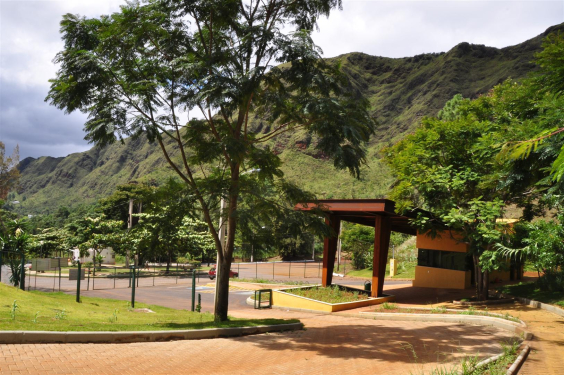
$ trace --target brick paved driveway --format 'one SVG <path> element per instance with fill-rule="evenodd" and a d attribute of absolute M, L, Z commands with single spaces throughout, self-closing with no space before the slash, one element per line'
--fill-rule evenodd
<path fill-rule="evenodd" d="M 508 333 L 491 328 L 441 323 L 387 322 L 348 317 L 276 310 L 240 310 L 231 312 L 232 316 L 300 318 L 307 328 L 303 331 L 260 335 L 235 338 L 154 343 L 116 344 L 72 344 L 0 345 L 0 374 L 203 374 L 218 373 L 241 374 L 245 373 L 268 374 L 407 374 L 411 373 L 418 374 L 440 365 L 449 366 L 459 360 L 462 355 L 479 353 L 481 358 L 500 352 L 499 342 L 510 337 Z"/>

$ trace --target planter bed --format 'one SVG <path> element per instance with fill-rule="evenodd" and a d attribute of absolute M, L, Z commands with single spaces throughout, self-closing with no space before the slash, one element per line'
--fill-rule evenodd
<path fill-rule="evenodd" d="M 395 297 L 391 295 L 387 295 L 382 297 L 370 297 L 367 291 L 341 286 L 332 286 L 342 292 L 340 297 L 335 298 L 334 294 L 328 288 L 326 293 L 323 292 L 319 293 L 322 287 L 318 286 L 297 287 L 287 288 L 273 291 L 273 305 L 277 307 L 285 307 L 295 309 L 320 311 L 325 312 L 334 312 L 369 306 L 379 304 L 386 302 L 394 301 Z M 316 295 L 320 299 L 309 298 Z M 298 293 L 303 295 L 295 294 Z"/>

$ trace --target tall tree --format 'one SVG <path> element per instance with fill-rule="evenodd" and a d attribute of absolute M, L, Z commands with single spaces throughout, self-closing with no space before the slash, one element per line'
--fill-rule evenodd
<path fill-rule="evenodd" d="M 341 0 L 147 0 L 142 3 L 129 2 L 113 15 L 89 19 L 69 14 L 64 16 L 60 26 L 65 47 L 54 60 L 60 67 L 46 100 L 67 112 L 79 110 L 90 115 L 84 127 L 87 140 L 103 146 L 130 136 L 143 136 L 158 143 L 167 162 L 190 189 L 213 238 L 218 255 L 215 312 L 216 320 L 226 320 L 228 309 L 228 281 L 238 219 L 237 210 L 242 185 L 241 174 L 245 169 L 256 168 L 261 179 L 271 179 L 282 174 L 279 159 L 267 143 L 280 134 L 302 130 L 317 137 L 316 149 L 333 158 L 335 167 L 347 169 L 357 177 L 365 157 L 364 145 L 374 130 L 374 122 L 368 114 L 369 102 L 356 91 L 339 70 L 339 63 L 329 63 L 321 58 L 321 50 L 312 42 L 311 33 L 320 17 L 341 6 Z M 213 212 L 217 210 L 221 198 L 227 203 L 221 215 L 227 223 L 227 241 L 223 247 Z M 203 120 L 181 121 L 182 110 L 200 110 Z M 262 121 L 270 124 L 268 132 L 254 132 L 253 121 Z"/>
<path fill-rule="evenodd" d="M 399 179 L 390 196 L 397 202 L 400 209 L 421 208 L 430 211 L 431 215 L 420 213 L 415 222 L 421 231 L 434 230 L 438 228 L 453 229 L 461 233 L 463 241 L 467 243 L 473 258 L 476 283 L 477 295 L 483 299 L 487 299 L 490 266 L 485 267 L 480 257 L 499 240 L 503 232 L 495 221 L 503 215 L 505 203 L 502 190 L 498 189 L 499 181 L 503 168 L 502 162 L 496 158 L 503 136 L 502 126 L 493 121 L 479 121 L 472 112 L 460 110 L 460 115 L 450 115 L 451 120 L 442 121 L 435 118 L 427 118 L 423 120 L 422 125 L 416 132 L 385 151 L 385 159 Z M 455 98 L 456 103 L 470 105 L 469 101 L 461 102 L 459 98 Z M 450 102 L 446 107 L 452 113 Z"/>
<path fill-rule="evenodd" d="M 19 170 L 17 169 L 17 165 L 19 162 L 19 146 L 16 146 L 11 156 L 7 156 L 5 153 L 5 144 L 0 141 L 0 200 L 5 200 L 8 194 L 12 189 L 16 187 L 19 179 Z"/>
<path fill-rule="evenodd" d="M 93 218 L 89 217 L 85 217 L 74 222 L 68 225 L 67 228 L 73 238 L 69 239 L 69 244 L 79 247 L 81 255 L 87 255 L 89 250 L 94 250 L 92 255 L 94 266 L 94 276 L 97 262 L 101 268 L 102 262 L 101 253 L 105 248 L 114 247 L 116 243 L 119 243 L 123 226 L 123 222 L 119 220 L 109 220 L 103 215 Z"/>

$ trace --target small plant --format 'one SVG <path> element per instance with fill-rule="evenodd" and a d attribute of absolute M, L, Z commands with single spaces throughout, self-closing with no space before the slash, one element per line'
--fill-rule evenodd
<path fill-rule="evenodd" d="M 10 311 L 11 319 L 14 320 L 15 320 L 16 316 L 16 312 L 19 308 L 18 303 L 17 305 L 17 300 L 14 300 L 11 307 L 11 313 Z"/>
<path fill-rule="evenodd" d="M 109 321 L 110 323 L 114 323 L 117 322 L 118 318 L 118 316 L 117 316 L 119 311 L 116 307 L 113 313 L 111 317 L 110 315 Z"/>
<path fill-rule="evenodd" d="M 131 302 L 129 300 L 127 303 L 127 310 L 130 312 L 133 310 L 131 306 Z"/>
<path fill-rule="evenodd" d="M 440 306 L 432 308 L 430 312 L 433 314 L 443 314 L 447 313 L 447 310 L 445 306 Z"/>
<path fill-rule="evenodd" d="M 476 313 L 475 308 L 472 306 L 471 306 L 466 310 L 460 311 L 460 314 L 465 315 L 475 315 Z"/>
<path fill-rule="evenodd" d="M 35 314 L 34 319 L 31 321 L 35 324 L 37 324 L 38 314 L 39 316 L 40 311 L 37 311 Z"/>
<path fill-rule="evenodd" d="M 67 316 L 66 311 L 64 308 L 62 311 L 56 313 L 55 315 L 55 319 L 58 320 L 62 320 L 66 319 Z"/>
<path fill-rule="evenodd" d="M 398 305 L 394 303 L 392 303 L 384 302 L 382 305 L 382 309 L 389 310 L 394 310 L 398 308 Z"/>

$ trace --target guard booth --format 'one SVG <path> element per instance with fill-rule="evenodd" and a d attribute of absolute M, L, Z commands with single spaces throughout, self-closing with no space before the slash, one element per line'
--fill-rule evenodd
<path fill-rule="evenodd" d="M 373 268 L 371 291 L 371 297 L 382 297 L 391 231 L 393 231 L 416 236 L 418 231 L 408 223 L 410 218 L 414 218 L 418 211 L 413 211 L 403 216 L 395 213 L 395 202 L 385 199 L 359 199 L 345 200 L 331 199 L 329 200 L 320 200 L 316 203 L 299 203 L 294 209 L 303 211 L 322 210 L 327 214 L 326 223 L 338 234 L 341 221 L 345 221 L 358 224 L 374 227 L 375 232 L 374 245 Z M 337 236 L 325 238 L 324 243 L 322 281 L 323 286 L 331 285 L 338 240 Z"/>

